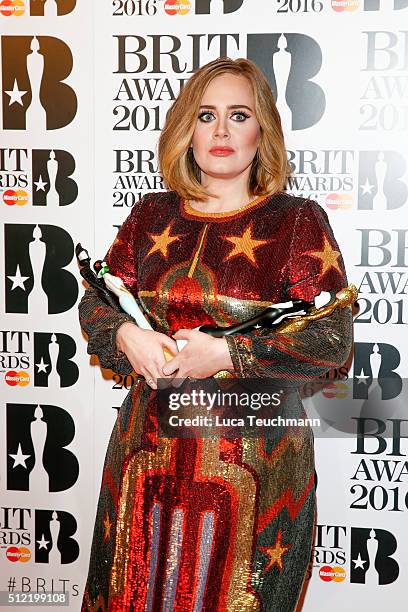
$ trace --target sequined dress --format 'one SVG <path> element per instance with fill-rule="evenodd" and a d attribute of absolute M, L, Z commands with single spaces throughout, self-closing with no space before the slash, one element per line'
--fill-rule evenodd
<path fill-rule="evenodd" d="M 311 554 L 315 509 L 313 432 L 309 427 L 298 437 L 288 428 L 272 446 L 263 437 L 199 440 L 161 438 L 157 435 L 156 394 L 139 375 L 118 411 L 105 459 L 82 610 L 211 612 L 238 611 L 291 612 L 295 609 Z M 310 300 L 321 291 L 337 290 L 347 285 L 343 260 L 325 212 L 316 202 L 284 193 L 260 198 L 239 210 L 226 213 L 205 213 L 195 210 L 175 192 L 148 194 L 134 205 L 105 257 L 112 273 L 120 275 L 128 288 L 137 297 L 154 329 L 169 335 L 182 328 L 193 328 L 206 323 L 226 326 L 257 314 L 269 304 L 300 298 Z M 266 329 L 226 337 L 236 377 L 276 377 L 289 381 L 312 380 L 346 361 L 351 348 L 352 310 L 348 307 L 310 324 L 303 332 L 278 334 Z M 133 372 L 128 358 L 116 348 L 116 331 L 121 324 L 133 318 L 106 305 L 89 286 L 79 305 L 80 324 L 89 336 L 88 353 L 98 355 L 101 365 L 123 375 Z M 304 409 L 297 395 L 299 410 Z"/>

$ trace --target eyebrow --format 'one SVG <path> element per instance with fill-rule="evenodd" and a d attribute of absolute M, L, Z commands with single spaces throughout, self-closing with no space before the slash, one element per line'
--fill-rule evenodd
<path fill-rule="evenodd" d="M 231 105 L 227 106 L 228 109 L 245 108 L 252 112 L 254 111 L 249 107 L 247 105 L 241 104 L 243 105 Z M 205 108 L 216 109 L 216 106 L 212 105 L 200 105 L 199 109 L 200 108 Z"/>

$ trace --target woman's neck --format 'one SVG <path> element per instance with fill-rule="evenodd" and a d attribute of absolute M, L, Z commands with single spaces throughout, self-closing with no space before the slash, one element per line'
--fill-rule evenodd
<path fill-rule="evenodd" d="M 202 179 L 202 184 L 205 189 L 210 192 L 218 195 L 218 197 L 209 197 L 205 202 L 192 200 L 188 201 L 194 209 L 204 212 L 226 212 L 238 209 L 257 198 L 248 191 L 248 181 L 247 177 L 237 177 L 231 180 L 219 179 L 213 177 L 205 176 Z"/>

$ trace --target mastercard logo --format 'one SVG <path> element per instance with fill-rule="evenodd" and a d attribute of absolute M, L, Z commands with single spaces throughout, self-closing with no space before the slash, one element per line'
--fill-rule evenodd
<path fill-rule="evenodd" d="M 6 557 L 9 561 L 14 562 L 28 562 L 31 558 L 31 552 L 28 548 L 24 547 L 20 547 L 10 546 L 6 551 Z"/>
<path fill-rule="evenodd" d="M 191 2 L 188 0 L 166 0 L 164 6 L 165 12 L 169 15 L 184 15 L 190 12 L 191 8 Z"/>
<path fill-rule="evenodd" d="M 331 3 L 332 9 L 336 12 L 351 11 L 349 12 L 354 11 L 358 9 L 359 5 L 359 0 L 332 0 Z"/>
<path fill-rule="evenodd" d="M 23 371 L 15 372 L 17 371 L 10 371 L 5 374 L 5 382 L 10 386 L 21 386 L 23 387 L 28 385 L 30 381 L 30 377 L 28 373 Z"/>
<path fill-rule="evenodd" d="M 337 382 L 335 383 L 330 383 L 326 385 L 322 391 L 322 395 L 326 398 L 330 399 L 335 398 L 346 398 L 348 395 L 348 387 L 346 383 L 342 382 Z"/>
<path fill-rule="evenodd" d="M 25 4 L 23 0 L 0 0 L 0 14 L 6 16 L 22 16 L 25 12 Z"/>
<path fill-rule="evenodd" d="M 352 199 L 351 195 L 340 194 L 334 193 L 329 193 L 326 198 L 325 203 L 328 208 L 332 210 L 343 209 L 350 209 L 352 206 Z"/>
<path fill-rule="evenodd" d="M 11 206 L 15 205 L 22 206 L 26 205 L 28 202 L 28 193 L 24 190 L 17 190 L 9 189 L 3 192 L 3 201 L 6 205 Z"/>
<path fill-rule="evenodd" d="M 335 566 L 331 566 L 325 565 L 327 566 L 322 566 L 319 570 L 319 575 L 322 580 L 326 582 L 334 581 L 335 582 L 343 582 L 346 577 L 346 573 L 343 567 Z"/>

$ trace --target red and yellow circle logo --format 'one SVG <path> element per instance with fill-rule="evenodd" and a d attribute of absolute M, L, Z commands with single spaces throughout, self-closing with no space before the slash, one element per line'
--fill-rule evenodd
<path fill-rule="evenodd" d="M 184 15 L 190 12 L 191 8 L 191 4 L 190 0 L 165 0 L 164 8 L 165 12 L 169 15 Z"/>
<path fill-rule="evenodd" d="M 326 582 L 330 582 L 332 581 L 337 582 L 341 582 L 345 580 L 346 576 L 345 569 L 339 566 L 331 566 L 327 565 L 323 566 L 319 569 L 319 575 L 322 580 Z"/>
<path fill-rule="evenodd" d="M 352 206 L 352 196 L 347 194 L 329 193 L 326 198 L 325 203 L 328 208 L 332 210 L 343 209 L 350 209 Z"/>
<path fill-rule="evenodd" d="M 326 398 L 330 399 L 335 398 L 346 398 L 349 392 L 348 385 L 344 382 L 336 381 L 338 382 L 332 382 L 324 386 L 324 388 L 322 391 L 322 395 Z"/>
<path fill-rule="evenodd" d="M 28 548 L 21 546 L 22 547 L 10 546 L 6 551 L 6 557 L 9 561 L 14 562 L 28 562 L 31 558 L 31 552 Z"/>
<path fill-rule="evenodd" d="M 27 386 L 30 382 L 30 377 L 28 373 L 23 371 L 10 371 L 5 374 L 5 382 L 10 386 L 19 386 L 23 387 Z"/>
<path fill-rule="evenodd" d="M 22 206 L 26 205 L 28 202 L 28 194 L 25 190 L 19 189 L 15 190 L 13 189 L 9 189 L 4 191 L 3 196 L 3 201 L 6 205 L 11 206 L 15 205 Z"/>
<path fill-rule="evenodd" d="M 25 5 L 24 0 L 0 0 L 0 14 L 6 16 L 22 16 L 25 12 Z"/>
<path fill-rule="evenodd" d="M 354 11 L 358 9 L 359 5 L 359 0 L 332 0 L 331 3 L 332 9 L 336 12 L 350 11 Z"/>

